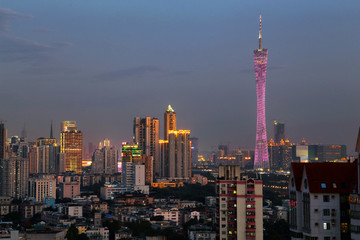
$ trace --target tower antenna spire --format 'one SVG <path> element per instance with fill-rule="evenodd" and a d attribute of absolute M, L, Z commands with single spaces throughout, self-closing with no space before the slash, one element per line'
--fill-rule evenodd
<path fill-rule="evenodd" d="M 257 50 L 262 50 L 262 22 L 261 15 L 260 13 L 259 22 L 259 49 Z"/>

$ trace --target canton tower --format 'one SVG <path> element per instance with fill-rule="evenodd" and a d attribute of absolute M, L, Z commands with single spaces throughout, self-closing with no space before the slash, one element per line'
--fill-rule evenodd
<path fill-rule="evenodd" d="M 263 168 L 269 168 L 268 152 L 267 139 L 266 129 L 265 106 L 265 94 L 266 76 L 267 62 L 268 50 L 262 48 L 262 43 L 261 14 L 260 16 L 259 44 L 259 49 L 254 50 L 254 60 L 255 70 L 256 84 L 257 106 L 257 115 L 256 138 L 254 169 Z"/>

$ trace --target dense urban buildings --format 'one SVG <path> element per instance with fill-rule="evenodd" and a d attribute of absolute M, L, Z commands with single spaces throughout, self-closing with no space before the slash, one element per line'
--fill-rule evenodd
<path fill-rule="evenodd" d="M 248 177 L 241 171 L 240 166 L 233 166 L 226 165 L 218 167 L 217 192 L 217 218 L 218 239 L 222 240 L 235 239 L 239 240 L 244 239 L 252 239 L 263 240 L 263 198 L 262 183 L 261 179 Z"/>
<path fill-rule="evenodd" d="M 254 164 L 254 168 L 269 168 L 268 156 L 267 141 L 266 125 L 265 108 L 265 90 L 266 78 L 267 62 L 268 50 L 262 48 L 261 15 L 260 16 L 259 44 L 259 49 L 254 50 L 254 58 L 255 70 L 256 84 L 257 106 L 257 113 L 256 136 L 255 157 Z"/>
<path fill-rule="evenodd" d="M 61 153 L 65 155 L 65 171 L 72 171 L 78 174 L 82 173 L 82 146 L 83 148 L 82 140 L 83 142 L 82 136 L 82 132 L 78 130 L 75 121 L 63 121 L 61 124 L 61 133 L 60 137 L 61 149 Z"/>

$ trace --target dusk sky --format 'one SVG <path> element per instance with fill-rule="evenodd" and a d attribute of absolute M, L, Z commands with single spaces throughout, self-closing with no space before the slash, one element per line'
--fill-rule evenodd
<path fill-rule="evenodd" d="M 208 150 L 221 143 L 230 143 L 230 147 L 255 148 L 256 108 L 256 96 L 253 52 L 258 46 L 258 17 L 261 12 L 263 23 L 263 47 L 269 49 L 266 97 L 266 114 L 268 139 L 273 137 L 273 120 L 285 122 L 287 136 L 291 142 L 300 142 L 303 137 L 310 143 L 328 143 L 346 144 L 351 155 L 354 151 L 355 142 L 360 122 L 360 76 L 360 0 L 340 1 L 316 0 L 297 1 L 191 0 L 64 0 L 60 1 L 38 0 L 25 1 L 13 0 L 0 0 L 0 120 L 5 120 L 8 136 L 19 135 L 25 122 L 30 141 L 42 136 L 48 137 L 51 119 L 53 121 L 55 136 L 59 139 L 60 122 L 64 120 L 75 120 L 83 133 L 85 143 L 92 142 L 96 143 L 106 137 L 110 138 L 114 144 L 132 140 L 133 118 L 147 116 L 158 117 L 163 131 L 163 114 L 170 103 L 177 114 L 178 129 L 190 129 L 192 136 L 199 138 L 201 151 Z"/>

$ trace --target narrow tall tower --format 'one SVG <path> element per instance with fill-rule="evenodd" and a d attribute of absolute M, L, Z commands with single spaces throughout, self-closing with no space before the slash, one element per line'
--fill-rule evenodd
<path fill-rule="evenodd" d="M 168 141 L 169 131 L 176 131 L 176 114 L 170 104 L 164 114 L 164 139 Z"/>
<path fill-rule="evenodd" d="M 257 105 L 257 116 L 256 139 L 254 167 L 255 168 L 269 168 L 268 152 L 267 143 L 266 125 L 265 110 L 265 94 L 266 78 L 267 62 L 268 50 L 262 48 L 262 37 L 261 14 L 260 16 L 259 44 L 259 49 L 254 50 L 254 59 L 255 71 L 256 83 Z"/>

